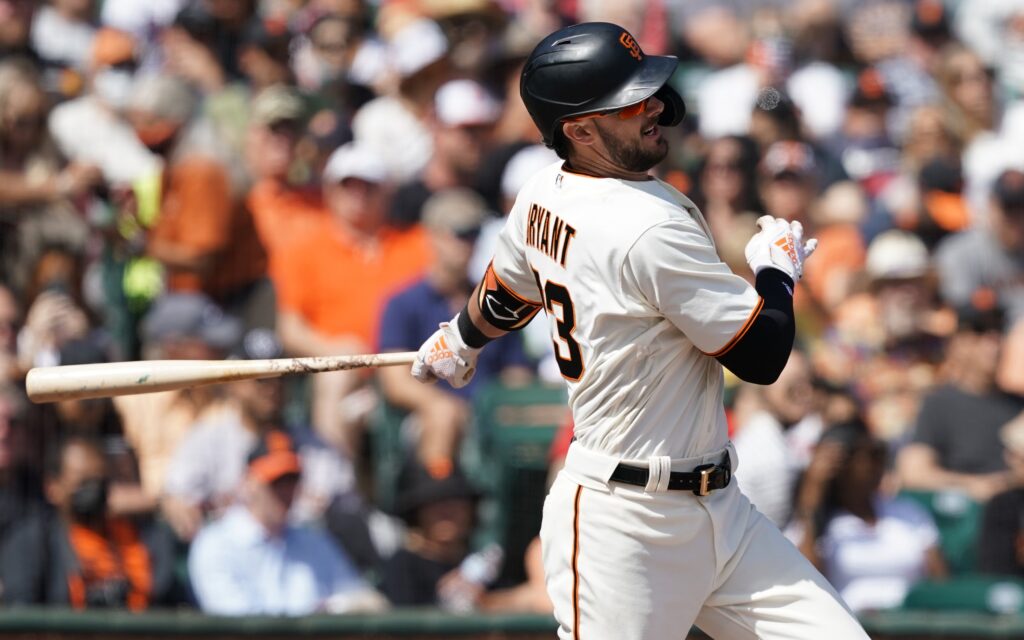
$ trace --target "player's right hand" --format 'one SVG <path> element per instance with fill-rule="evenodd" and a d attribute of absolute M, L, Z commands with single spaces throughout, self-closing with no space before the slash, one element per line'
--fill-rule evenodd
<path fill-rule="evenodd" d="M 448 382 L 453 388 L 460 388 L 468 384 L 475 372 L 476 360 L 480 350 L 467 346 L 458 331 L 458 314 L 450 322 L 441 324 L 438 329 L 420 348 L 411 369 L 412 375 L 421 382 L 432 383 L 439 379 Z"/>
<path fill-rule="evenodd" d="M 795 282 L 799 280 L 803 273 L 803 263 L 817 247 L 817 239 L 803 240 L 803 228 L 801 223 L 797 221 L 792 222 L 765 214 L 756 221 L 760 231 L 753 236 L 746 246 L 745 251 L 746 260 L 756 275 L 765 268 L 774 268 L 784 272 Z"/>

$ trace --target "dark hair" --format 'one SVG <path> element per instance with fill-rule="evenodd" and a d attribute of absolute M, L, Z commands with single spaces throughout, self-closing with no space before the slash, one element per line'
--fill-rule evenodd
<path fill-rule="evenodd" d="M 827 485 L 825 490 L 823 499 L 818 511 L 814 516 L 816 535 L 823 534 L 829 522 L 843 507 L 840 494 L 841 484 L 847 475 L 846 468 L 850 460 L 850 454 L 863 448 L 884 446 L 883 442 L 872 436 L 862 418 L 855 418 L 847 422 L 836 424 L 827 428 L 820 438 L 818 445 L 828 442 L 839 442 L 843 447 L 847 454 L 839 464 L 839 468 Z"/>
<path fill-rule="evenodd" d="M 571 149 L 571 143 L 563 131 L 561 125 L 560 125 L 555 128 L 550 147 L 562 160 L 568 160 Z"/>
<path fill-rule="evenodd" d="M 760 156 L 757 144 L 753 139 L 745 135 L 732 135 L 719 138 L 711 142 L 730 141 L 734 142 L 740 147 L 739 162 L 739 170 L 743 181 L 742 191 L 738 205 L 741 211 L 748 211 L 761 212 L 764 208 L 759 198 L 757 170 Z M 695 204 L 702 209 L 706 204 L 706 196 L 703 189 L 703 182 L 700 178 L 707 165 L 708 158 L 706 154 L 693 171 L 691 183 L 693 186 L 688 194 Z"/>
<path fill-rule="evenodd" d="M 45 453 L 43 470 L 45 478 L 52 479 L 59 477 L 63 470 L 64 456 L 67 450 L 74 446 L 82 446 L 91 450 L 105 461 L 104 447 L 100 441 L 95 437 L 79 435 L 68 435 L 59 440 L 55 445 L 48 448 Z"/>

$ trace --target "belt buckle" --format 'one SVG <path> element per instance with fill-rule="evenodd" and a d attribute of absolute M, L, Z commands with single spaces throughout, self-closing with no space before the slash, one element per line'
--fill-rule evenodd
<path fill-rule="evenodd" d="M 711 475 L 718 466 L 714 464 L 706 464 L 695 468 L 694 472 L 700 474 L 700 484 L 698 488 L 693 490 L 693 494 L 703 497 L 709 495 L 710 492 L 708 487 Z"/>

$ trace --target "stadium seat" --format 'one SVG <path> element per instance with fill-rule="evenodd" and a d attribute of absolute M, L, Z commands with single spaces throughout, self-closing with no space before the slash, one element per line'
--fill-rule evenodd
<path fill-rule="evenodd" d="M 902 609 L 915 610 L 968 611 L 999 614 L 1018 614 L 1024 611 L 1024 580 L 1002 577 L 980 576 L 962 576 L 944 581 L 923 581 L 913 586 L 904 601 Z"/>
<path fill-rule="evenodd" d="M 976 567 L 976 550 L 981 521 L 982 506 L 961 492 L 947 491 L 914 491 L 904 490 L 900 495 L 914 500 L 927 509 L 934 519 L 940 533 L 940 546 L 951 575 L 957 576 L 970 574 Z"/>
<path fill-rule="evenodd" d="M 522 560 L 526 547 L 539 532 L 543 501 L 546 494 L 550 445 L 559 427 L 568 417 L 567 395 L 565 387 L 533 383 L 522 386 L 511 386 L 497 383 L 481 391 L 475 404 L 475 420 L 481 453 L 480 466 L 473 474 L 475 480 L 488 488 L 493 498 L 494 511 L 485 518 L 484 524 L 490 531 L 489 537 L 503 544 L 506 556 L 500 583 L 513 584 L 525 578 Z"/>

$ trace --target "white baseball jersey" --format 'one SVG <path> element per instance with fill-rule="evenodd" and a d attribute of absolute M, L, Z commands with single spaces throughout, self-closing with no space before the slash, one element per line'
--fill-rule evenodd
<path fill-rule="evenodd" d="M 722 367 L 713 356 L 726 352 L 748 329 L 764 302 L 748 282 L 731 272 L 718 256 L 707 224 L 695 204 L 661 180 L 637 181 L 591 177 L 564 170 L 559 162 L 540 171 L 522 189 L 502 231 L 493 262 L 494 275 L 519 296 L 546 309 L 562 375 L 568 380 L 576 437 L 586 449 L 628 460 L 645 460 L 655 455 L 684 459 L 722 448 L 727 444 Z"/>

